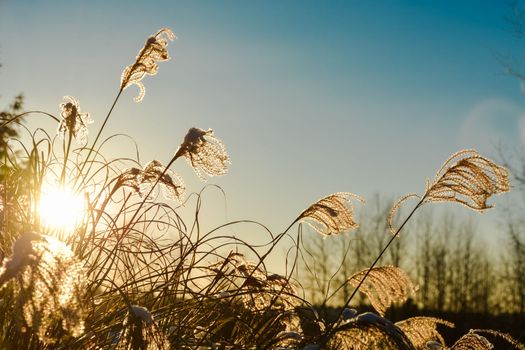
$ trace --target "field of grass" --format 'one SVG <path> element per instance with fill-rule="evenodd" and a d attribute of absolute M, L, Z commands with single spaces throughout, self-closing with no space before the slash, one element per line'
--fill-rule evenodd
<path fill-rule="evenodd" d="M 212 129 L 190 128 L 186 135 L 180 135 L 180 146 L 166 165 L 154 159 L 144 164 L 131 157 L 107 158 L 103 151 L 104 144 L 120 136 L 103 136 L 104 129 L 125 90 L 135 84 L 140 90 L 134 101 L 140 102 L 145 96 L 144 77 L 155 75 L 170 57 L 167 48 L 175 34 L 165 28 L 148 38 L 134 61 L 123 70 L 118 94 L 97 132 L 90 131 L 91 117 L 74 97 L 66 96 L 60 106 L 60 115 L 39 111 L 13 113 L 3 119 L 2 128 L 18 126 L 21 137 L 9 137 L 2 158 L 2 214 L 0 248 L 4 255 L 0 275 L 0 345 L 7 349 L 418 349 L 490 349 L 493 337 L 504 339 L 510 347 L 521 349 L 525 347 L 503 332 L 475 328 L 447 346 L 438 330 L 438 326 L 454 327 L 449 321 L 434 317 L 415 316 L 393 324 L 384 314 L 392 304 L 406 301 L 418 288 L 405 271 L 395 266 L 378 264 L 417 210 L 434 202 L 453 202 L 480 212 L 489 209 L 487 199 L 510 190 L 508 170 L 470 149 L 452 155 L 420 194 L 408 194 L 395 203 L 386 218 L 392 236 L 365 270 L 351 272 L 341 284 L 353 288 L 333 320 L 323 319 L 305 296 L 302 286 L 294 277 L 302 249 L 303 234 L 318 234 L 324 237 L 343 235 L 359 227 L 353 205 L 366 205 L 364 199 L 354 193 L 338 192 L 319 199 L 297 215 L 282 232 L 273 233 L 260 223 L 249 221 L 227 222 L 211 230 L 202 230 L 201 208 L 205 189 L 187 189 L 183 178 L 172 170 L 173 163 L 185 161 L 202 181 L 227 174 L 230 159 L 222 140 Z M 268 256 L 282 245 L 284 239 L 293 242 L 286 264 L 288 272 L 283 275 L 274 274 L 266 268 Z M 259 246 L 229 234 L 228 228 L 237 225 L 253 225 L 267 232 L 267 242 Z M 31 125 L 33 116 L 43 116 L 56 120 L 57 130 L 32 129 L 18 122 L 24 119 Z M 359 292 L 365 294 L 375 312 L 359 313 L 350 307 Z M 411 208 L 404 218 L 397 214 L 401 206 Z M 189 208 L 192 214 L 188 217 L 181 213 Z"/>

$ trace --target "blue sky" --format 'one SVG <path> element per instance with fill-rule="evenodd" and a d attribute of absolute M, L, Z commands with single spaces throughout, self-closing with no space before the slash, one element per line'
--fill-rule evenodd
<path fill-rule="evenodd" d="M 523 42 L 516 39 L 506 18 L 511 15 L 511 7 L 503 1 L 298 1 L 169 1 L 148 3 L 131 1 L 26 1 L 0 0 L 0 101 L 4 106 L 19 91 L 27 96 L 26 108 L 57 112 L 63 95 L 74 95 L 95 121 L 92 128 L 99 126 L 118 89 L 121 70 L 132 62 L 147 37 L 162 27 L 170 27 L 179 38 L 168 47 L 173 59 L 160 65 L 158 76 L 145 78 L 146 96 L 139 105 L 131 100 L 138 92 L 132 88 L 125 91 L 104 134 L 127 133 L 137 141 L 144 163 L 153 158 L 168 161 L 189 127 L 213 128 L 226 145 L 233 162 L 228 176 L 210 181 L 221 185 L 227 194 L 227 209 L 211 200 L 211 211 L 221 212 L 219 220 L 245 218 L 258 220 L 277 231 L 286 227 L 300 211 L 319 198 L 337 191 L 350 191 L 370 199 L 377 192 L 394 197 L 409 192 L 423 192 L 425 183 L 451 154 L 463 148 L 475 148 L 485 155 L 494 156 L 497 143 L 511 149 L 521 149 L 525 139 L 525 98 L 516 79 L 506 76 L 497 56 L 520 55 Z M 184 163 L 173 168 L 182 174 L 193 191 L 202 186 Z M 117 155 L 128 152 L 126 143 L 115 143 L 107 149 Z M 493 222 L 503 215 L 501 210 L 484 215 L 484 220 Z M 51 131 L 56 126 L 42 122 Z"/>

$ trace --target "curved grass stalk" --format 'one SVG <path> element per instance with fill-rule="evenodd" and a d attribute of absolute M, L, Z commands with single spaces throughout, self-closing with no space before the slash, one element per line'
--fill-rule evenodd
<path fill-rule="evenodd" d="M 426 198 L 425 194 L 408 215 L 402 223 L 397 229 L 383 249 L 370 266 L 360 281 L 354 289 L 352 293 L 343 306 L 336 319 L 336 320 L 340 320 L 343 314 L 343 311 L 347 308 L 354 297 L 357 293 L 359 289 L 363 284 L 370 273 L 377 264 L 392 243 L 398 236 L 401 231 L 411 218 L 418 208 L 422 206 Z M 334 332 L 337 321 L 328 325 L 321 340 L 321 347 L 325 346 Z"/>
<path fill-rule="evenodd" d="M 0 125 L 1 128 L 5 127 L 23 117 L 32 114 L 42 114 L 50 117 L 58 123 L 60 123 L 60 119 L 53 115 L 49 113 L 42 111 L 28 111 L 17 115 L 11 118 Z"/>
<path fill-rule="evenodd" d="M 118 93 L 111 106 L 101 126 L 98 131 L 92 144 L 88 149 L 88 153 L 80 169 L 80 174 L 82 174 L 86 166 L 86 165 L 89 161 L 89 159 L 101 135 L 101 134 L 105 127 L 113 111 L 113 110 L 123 91 L 123 88 L 121 87 L 118 92 Z M 88 175 L 91 169 L 91 165 L 86 172 L 86 176 Z"/>

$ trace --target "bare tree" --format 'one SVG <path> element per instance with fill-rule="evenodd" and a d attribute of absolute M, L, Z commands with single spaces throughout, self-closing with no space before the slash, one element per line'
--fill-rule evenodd
<path fill-rule="evenodd" d="M 333 268 L 333 263 L 331 258 L 333 249 L 330 238 L 326 239 L 316 234 L 311 234 L 303 242 L 303 254 L 302 267 L 299 272 L 299 279 L 303 281 L 303 284 L 308 293 L 309 300 L 314 304 L 322 304 L 324 301 L 324 296 L 327 294 L 331 275 L 330 272 Z"/>
<path fill-rule="evenodd" d="M 505 287 L 507 293 L 503 296 L 506 298 L 506 308 L 510 311 L 525 314 L 525 233 L 523 222 L 509 222 L 507 230 L 507 243 L 508 249 L 506 255 L 502 257 L 503 275 L 503 279 L 502 283 Z"/>
<path fill-rule="evenodd" d="M 424 308 L 440 311 L 467 312 L 471 311 L 480 312 L 485 312 L 489 310 L 492 296 L 495 292 L 493 271 L 488 253 L 477 236 L 476 227 L 468 221 L 460 220 L 455 216 L 448 214 L 438 217 L 429 213 L 419 221 L 415 255 L 417 276 L 420 287 L 417 299 Z"/>

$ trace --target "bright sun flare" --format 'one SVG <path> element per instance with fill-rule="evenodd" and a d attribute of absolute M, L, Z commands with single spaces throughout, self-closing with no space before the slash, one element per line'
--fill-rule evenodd
<path fill-rule="evenodd" d="M 39 211 L 41 222 L 46 229 L 58 230 L 64 232 L 71 232 L 81 223 L 85 210 L 84 200 L 82 195 L 75 194 L 72 190 L 66 187 L 46 186 L 42 190 L 39 205 Z"/>

